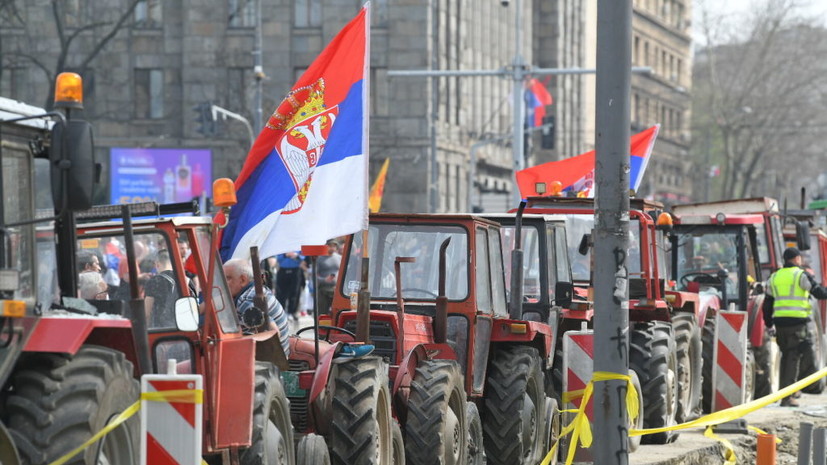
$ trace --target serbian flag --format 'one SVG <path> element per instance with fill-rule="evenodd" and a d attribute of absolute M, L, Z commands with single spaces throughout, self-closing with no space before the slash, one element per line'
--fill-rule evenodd
<path fill-rule="evenodd" d="M 530 79 L 527 84 L 525 94 L 527 114 L 527 126 L 532 127 L 540 127 L 546 114 L 546 106 L 553 104 L 553 98 L 544 85 L 536 79 Z"/>
<path fill-rule="evenodd" d="M 561 183 L 563 191 L 575 192 L 584 197 L 594 197 L 594 187 L 595 151 L 591 151 L 562 160 L 546 163 L 516 172 L 516 177 L 522 198 L 539 195 L 536 191 L 536 183 L 545 182 L 548 190 L 550 182 L 557 181 Z M 632 136 L 630 140 L 630 167 L 629 188 L 637 191 L 640 185 L 651 155 L 660 126 L 656 125 Z"/>
<path fill-rule="evenodd" d="M 368 205 L 370 213 L 377 213 L 380 211 L 389 163 L 390 159 L 386 158 L 375 181 L 371 188 L 369 195 Z"/>
<path fill-rule="evenodd" d="M 258 245 L 262 258 L 300 249 L 302 245 L 320 245 L 332 238 L 367 229 L 368 143 L 369 10 L 366 4 L 357 16 L 338 33 L 302 76 L 269 118 L 250 151 L 235 184 L 238 202 L 232 209 L 221 240 L 221 254 L 224 259 L 249 257 L 249 247 Z"/>

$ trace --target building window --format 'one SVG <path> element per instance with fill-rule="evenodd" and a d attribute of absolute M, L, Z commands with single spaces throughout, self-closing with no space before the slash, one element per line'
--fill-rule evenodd
<path fill-rule="evenodd" d="M 0 88 L 0 94 L 20 101 L 27 102 L 31 101 L 31 94 L 30 90 L 31 86 L 28 68 L 21 67 L 5 68 L 5 71 L 2 75 L 3 79 Z"/>
<path fill-rule="evenodd" d="M 228 69 L 228 88 L 227 95 L 228 99 L 226 103 L 228 109 L 240 113 L 244 113 L 249 108 L 251 99 L 249 92 L 253 83 L 252 70 L 248 67 L 234 67 Z"/>
<path fill-rule="evenodd" d="M 388 5 L 389 0 L 371 0 L 371 19 L 372 27 L 381 28 L 386 28 L 388 25 L 389 16 Z"/>
<path fill-rule="evenodd" d="M 370 97 L 371 115 L 380 116 L 388 115 L 388 87 L 387 68 L 372 67 L 370 79 Z"/>
<path fill-rule="evenodd" d="M 645 40 L 644 45 L 644 49 L 643 66 L 649 66 L 650 62 L 649 61 L 650 57 L 649 48 L 649 42 Z"/>
<path fill-rule="evenodd" d="M 160 28 L 162 24 L 162 5 L 161 0 L 141 0 L 136 5 L 134 11 L 135 27 L 140 28 Z"/>
<path fill-rule="evenodd" d="M 255 0 L 229 0 L 228 5 L 228 26 L 232 28 L 246 28 L 255 27 L 256 21 Z"/>
<path fill-rule="evenodd" d="M 135 69 L 135 117 L 142 119 L 158 119 L 163 118 L 164 114 L 164 80 L 163 71 L 159 69 L 139 69 Z"/>
<path fill-rule="evenodd" d="M 80 0 L 66 0 L 58 3 L 63 5 L 63 11 L 64 25 L 71 28 L 78 27 L 82 24 L 82 16 L 81 18 L 82 8 Z"/>
<path fill-rule="evenodd" d="M 320 27 L 321 23 L 321 0 L 295 0 L 294 21 L 294 26 L 298 28 L 307 28 Z"/>

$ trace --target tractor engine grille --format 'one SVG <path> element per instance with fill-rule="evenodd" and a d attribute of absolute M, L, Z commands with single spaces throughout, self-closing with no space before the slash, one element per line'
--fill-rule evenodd
<path fill-rule="evenodd" d="M 297 431 L 302 432 L 306 431 L 308 427 L 308 402 L 309 392 L 307 392 L 302 396 L 297 397 L 293 396 L 288 396 L 290 403 L 290 411 L 292 424 Z M 309 362 L 298 360 L 289 360 L 290 371 L 299 372 L 309 370 Z"/>
<path fill-rule="evenodd" d="M 375 347 L 374 354 L 380 356 L 388 363 L 392 365 L 397 363 L 396 357 L 397 339 L 390 322 L 389 321 L 371 320 L 369 333 L 370 341 Z M 356 333 L 356 320 L 348 320 L 343 328 Z"/>

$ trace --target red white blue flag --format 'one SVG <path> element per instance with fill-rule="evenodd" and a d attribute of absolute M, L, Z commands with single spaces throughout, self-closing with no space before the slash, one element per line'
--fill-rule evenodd
<path fill-rule="evenodd" d="M 536 191 L 536 183 L 541 182 L 548 184 L 555 181 L 561 182 L 563 191 L 575 192 L 584 197 L 594 197 L 595 151 L 590 151 L 576 156 L 531 167 L 517 172 L 516 177 L 522 198 L 539 195 Z M 629 187 L 634 190 L 638 190 L 649 161 L 660 126 L 657 124 L 631 137 L 630 142 L 630 160 Z"/>
<path fill-rule="evenodd" d="M 241 172 L 235 182 L 238 202 L 233 208 L 221 241 L 221 254 L 224 259 L 249 257 L 250 246 L 258 246 L 262 258 L 300 249 L 302 245 L 322 245 L 329 239 L 367 228 L 368 170 L 369 9 L 368 4 L 333 39 L 301 77 L 268 120 L 247 156 Z"/>
<path fill-rule="evenodd" d="M 544 85 L 536 79 L 532 78 L 528 82 L 526 86 L 525 97 L 526 102 L 527 118 L 526 125 L 529 127 L 540 127 L 543 123 L 543 119 L 546 114 L 546 106 L 553 104 L 553 98 Z"/>

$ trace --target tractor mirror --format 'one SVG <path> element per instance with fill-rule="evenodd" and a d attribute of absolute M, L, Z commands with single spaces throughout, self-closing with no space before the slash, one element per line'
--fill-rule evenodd
<path fill-rule="evenodd" d="M 810 229 L 809 224 L 801 221 L 795 221 L 796 235 L 796 240 L 798 249 L 802 251 L 810 250 L 811 246 L 810 241 Z"/>
<path fill-rule="evenodd" d="M 591 243 L 591 234 L 586 233 L 582 237 L 578 249 L 579 254 L 584 256 L 588 254 Z"/>
<path fill-rule="evenodd" d="M 554 301 L 555 305 L 565 308 L 568 308 L 571 304 L 573 296 L 573 284 L 570 282 L 557 282 L 555 286 L 555 299 Z"/>
<path fill-rule="evenodd" d="M 176 300 L 175 305 L 175 319 L 178 330 L 184 332 L 189 332 L 196 331 L 198 328 L 199 319 L 198 304 L 194 297 L 183 297 Z"/>
<path fill-rule="evenodd" d="M 81 120 L 70 120 L 65 122 L 56 122 L 52 130 L 51 137 L 52 144 L 50 154 L 52 191 L 55 207 L 60 210 L 65 207 L 72 211 L 88 210 L 92 205 L 93 186 L 99 181 L 100 171 L 100 165 L 95 162 L 94 146 L 91 123 Z"/>

